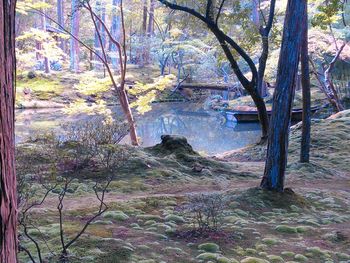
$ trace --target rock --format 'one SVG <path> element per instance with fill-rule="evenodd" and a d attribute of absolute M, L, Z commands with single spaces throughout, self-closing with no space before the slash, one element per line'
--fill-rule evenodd
<path fill-rule="evenodd" d="M 214 243 L 203 243 L 198 246 L 198 249 L 203 250 L 207 252 L 211 252 L 214 253 L 218 251 L 219 251 L 219 245 L 218 245 Z"/>
<path fill-rule="evenodd" d="M 29 71 L 27 74 L 28 79 L 32 79 L 36 78 L 36 73 L 33 71 Z"/>
<path fill-rule="evenodd" d="M 195 172 L 199 173 L 202 172 L 202 171 L 204 167 L 205 166 L 203 166 L 200 164 L 199 163 L 195 163 L 192 168 L 192 171 Z"/>

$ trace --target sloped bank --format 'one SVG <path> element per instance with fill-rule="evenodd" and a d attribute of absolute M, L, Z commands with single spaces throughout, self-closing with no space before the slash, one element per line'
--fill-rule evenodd
<path fill-rule="evenodd" d="M 345 176 L 350 174 L 350 166 L 348 162 L 349 158 L 350 140 L 350 110 L 345 110 L 326 119 L 313 119 L 311 129 L 311 150 L 310 154 L 311 158 L 309 164 L 302 164 L 298 162 L 300 150 L 301 130 L 301 122 L 291 127 L 287 174 L 297 174 L 302 177 L 328 178 L 334 176 Z M 266 155 L 266 145 L 252 145 L 216 156 L 216 160 L 253 162 L 263 162 Z"/>

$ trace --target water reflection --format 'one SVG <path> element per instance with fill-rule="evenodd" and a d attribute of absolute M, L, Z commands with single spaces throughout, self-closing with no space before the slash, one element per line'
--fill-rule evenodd
<path fill-rule="evenodd" d="M 174 103 L 172 104 L 157 104 L 153 106 L 151 111 L 143 115 L 136 116 L 137 130 L 143 146 L 152 146 L 160 141 L 160 136 L 164 134 L 175 134 L 185 136 L 197 151 L 205 152 L 209 154 L 213 154 L 243 147 L 258 140 L 260 133 L 259 125 L 255 123 L 239 124 L 232 122 L 225 122 L 225 119 L 219 113 L 209 112 L 202 109 L 199 105 L 193 104 Z M 60 125 L 69 122 L 89 118 L 89 116 L 83 114 L 72 116 L 68 116 L 58 109 L 51 109 L 49 110 L 24 110 L 16 112 L 16 141 L 19 142 L 29 138 L 32 134 L 47 131 L 52 131 L 56 133 L 62 133 Z M 116 108 L 112 110 L 117 116 L 122 113 Z M 128 143 L 128 137 L 123 141 Z"/>

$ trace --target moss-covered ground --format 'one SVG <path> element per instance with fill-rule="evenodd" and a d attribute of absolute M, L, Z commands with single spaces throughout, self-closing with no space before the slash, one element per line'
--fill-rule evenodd
<path fill-rule="evenodd" d="M 350 167 L 349 163 L 350 135 L 350 111 L 345 111 L 325 120 L 313 120 L 312 125 L 311 162 L 307 164 L 298 164 L 300 125 L 293 126 L 290 138 L 290 150 L 286 185 L 293 189 L 280 193 L 270 193 L 257 188 L 263 170 L 264 146 L 253 146 L 213 158 L 200 156 L 181 138 L 163 140 L 163 144 L 148 148 L 135 148 L 124 146 L 129 157 L 116 173 L 115 179 L 111 183 L 105 200 L 110 209 L 92 223 L 78 241 L 69 248 L 70 262 L 133 262 L 138 263 L 167 262 L 171 263 L 204 262 L 224 263 L 229 262 L 253 263 L 276 262 L 350 262 Z M 64 228 L 66 241 L 73 237 L 98 209 L 93 187 L 95 179 L 103 180 L 104 175 L 95 169 L 87 169 L 77 176 L 69 187 L 64 204 Z M 60 251 L 60 242 L 57 206 L 58 191 L 53 191 L 41 206 L 36 207 L 30 214 L 33 224 L 29 230 L 30 234 L 38 239 L 47 262 L 56 262 Z M 193 227 L 194 218 L 182 208 L 190 203 L 193 195 L 214 193 L 224 196 L 225 204 L 220 212 L 220 225 L 216 231 L 196 232 Z M 32 166 L 39 167 L 50 161 L 50 153 L 44 140 L 30 142 L 17 146 L 23 161 L 30 160 Z M 34 174 L 29 174 L 30 186 L 38 199 L 45 191 Z M 25 237 L 20 239 L 31 251 L 35 251 L 34 245 Z M 29 262 L 25 253 L 19 253 L 20 262 Z"/>

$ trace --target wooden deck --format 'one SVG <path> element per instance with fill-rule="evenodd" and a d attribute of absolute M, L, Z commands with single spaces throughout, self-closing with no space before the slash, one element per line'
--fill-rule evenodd
<path fill-rule="evenodd" d="M 183 89 L 199 89 L 210 90 L 227 91 L 231 89 L 232 87 L 232 85 L 218 84 L 211 84 L 193 83 L 184 83 L 186 84 L 181 84 L 179 88 L 180 90 Z"/>

